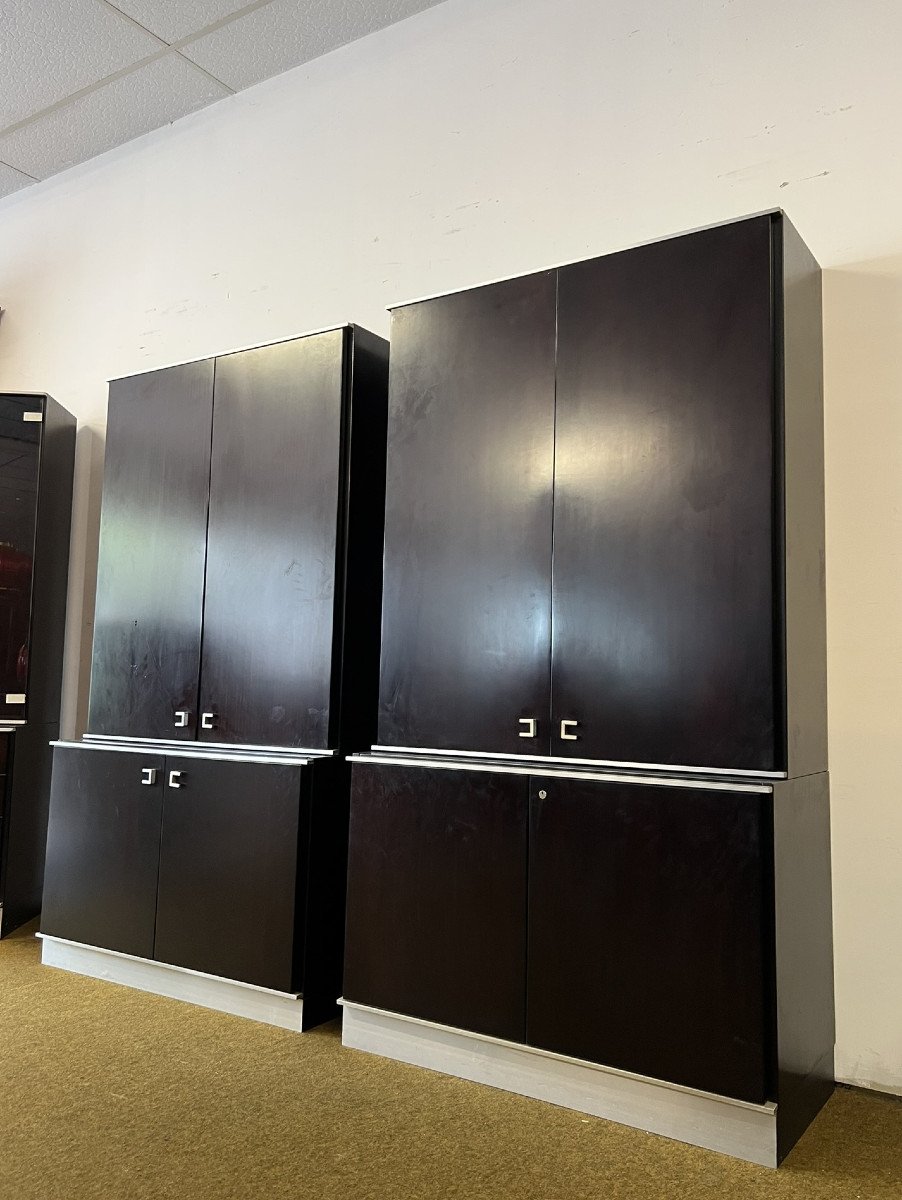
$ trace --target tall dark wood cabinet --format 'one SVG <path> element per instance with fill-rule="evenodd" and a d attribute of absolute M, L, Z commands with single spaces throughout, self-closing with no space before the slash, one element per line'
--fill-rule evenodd
<path fill-rule="evenodd" d="M 305 1029 L 335 1014 L 341 973 L 349 777 L 342 755 L 373 740 L 377 692 L 386 419 L 387 344 L 359 327 L 349 326 L 116 381 L 111 383 L 88 728 L 84 741 L 56 746 L 42 929 L 45 961 L 79 970 L 117 972 L 128 982 Z"/>
<path fill-rule="evenodd" d="M 44 394 L 0 393 L 0 776 L 0 934 L 6 935 L 40 911 L 50 786 L 51 742 L 59 732 L 76 425 L 75 418 L 50 396 Z"/>
<path fill-rule="evenodd" d="M 381 673 L 377 742 L 353 764 L 345 998 L 345 1042 L 579 1107 L 763 1162 L 781 1160 L 830 1094 L 833 1065 L 832 966 L 826 735 L 820 269 L 785 216 L 777 211 L 521 278 L 401 306 L 392 315 Z"/>

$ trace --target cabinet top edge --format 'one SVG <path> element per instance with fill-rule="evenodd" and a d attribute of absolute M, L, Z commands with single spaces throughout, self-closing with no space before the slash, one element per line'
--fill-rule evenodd
<path fill-rule="evenodd" d="M 504 764 L 496 762 L 452 761 L 439 758 L 420 758 L 373 754 L 348 755 L 348 761 L 352 764 L 411 767 L 510 774 L 550 779 L 562 778 L 679 788 L 686 790 L 706 790 L 771 795 L 774 789 L 772 784 L 756 783 L 740 780 L 731 781 L 642 774 L 630 774 L 594 769 L 570 770 L 553 764 L 538 763 L 534 766 L 518 764 Z"/>
<path fill-rule="evenodd" d="M 783 208 L 775 207 L 690 228 L 673 233 L 664 234 L 602 252 L 538 267 L 532 270 L 516 273 L 392 303 L 386 307 L 389 312 L 417 304 L 498 284 L 541 274 L 595 259 L 600 259 L 624 252 L 690 235 L 768 216 L 789 219 Z"/>
<path fill-rule="evenodd" d="M 356 322 L 344 322 L 321 327 L 267 341 L 242 345 L 189 359 L 165 363 L 151 367 L 146 370 L 113 377 L 106 381 L 110 384 L 180 367 L 218 360 L 232 355 L 289 343 L 329 333 L 348 331 L 352 334 L 358 330 L 381 341 L 385 339 Z"/>

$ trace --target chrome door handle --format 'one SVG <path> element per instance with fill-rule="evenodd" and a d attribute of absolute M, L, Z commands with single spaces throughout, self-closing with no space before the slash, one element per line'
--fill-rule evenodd
<path fill-rule="evenodd" d="M 202 714 L 201 721 L 201 729 L 211 730 L 217 727 L 215 723 L 217 719 L 216 714 L 212 712 L 206 712 Z"/>
<path fill-rule="evenodd" d="M 141 774 L 141 785 L 154 785 L 156 781 L 157 771 L 155 768 L 143 768 Z"/>
<path fill-rule="evenodd" d="M 526 726 L 526 730 L 521 730 L 518 735 L 520 738 L 535 738 L 537 735 L 537 719 L 533 718 L 521 718 L 518 723 Z"/>
<path fill-rule="evenodd" d="M 567 728 L 576 728 L 580 722 L 574 720 L 561 720 L 560 737 L 563 740 L 578 740 L 578 735 L 575 733 L 569 733 Z"/>
<path fill-rule="evenodd" d="M 169 773 L 168 781 L 169 787 L 177 789 L 183 786 L 180 781 L 184 772 L 177 770 L 171 770 Z"/>
<path fill-rule="evenodd" d="M 189 712 L 186 710 L 177 710 L 174 715 L 174 726 L 177 728 L 184 728 L 188 726 L 189 722 Z"/>

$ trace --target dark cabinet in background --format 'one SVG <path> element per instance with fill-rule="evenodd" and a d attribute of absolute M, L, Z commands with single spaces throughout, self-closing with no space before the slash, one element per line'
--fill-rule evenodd
<path fill-rule="evenodd" d="M 50 742 L 59 733 L 76 419 L 47 394 L 0 394 L 0 737 L 4 767 L 0 800 L 0 930 L 4 935 L 38 914 L 42 887 L 50 780 Z"/>
<path fill-rule="evenodd" d="M 349 777 L 340 755 L 373 739 L 377 688 L 386 412 L 387 345 L 358 326 L 343 327 L 118 381 L 111 384 L 101 529 L 95 638 L 87 743 L 57 746 L 49 844 L 52 857 L 41 932 L 88 949 L 124 951 L 123 920 L 143 948 L 125 951 L 160 964 L 280 993 L 303 993 L 303 1028 L 334 1015 L 339 992 L 343 935 Z M 90 894 L 91 864 L 104 855 L 113 878 L 137 855 L 135 917 L 115 913 L 114 888 Z M 124 771 L 129 796 L 147 800 L 143 821 L 134 831 L 115 797 Z M 152 845 L 135 844 L 156 821 Z M 145 865 L 153 878 L 149 896 L 143 882 Z"/>

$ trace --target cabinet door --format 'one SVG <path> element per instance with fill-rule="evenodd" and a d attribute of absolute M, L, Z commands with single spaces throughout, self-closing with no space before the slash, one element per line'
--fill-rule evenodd
<path fill-rule="evenodd" d="M 764 216 L 564 268 L 560 271 L 554 538 L 553 754 L 618 762 L 768 771 L 781 768 L 782 740 L 778 733 L 782 685 L 775 663 L 775 440 L 770 217 Z M 578 740 L 561 739 L 561 721 L 579 722 L 566 730 Z"/>
<path fill-rule="evenodd" d="M 94 734 L 194 740 L 200 653 L 212 409 L 213 363 L 208 359 L 111 383 L 101 524 L 94 643 L 88 728 Z M 177 726 L 178 712 L 189 715 Z"/>
<path fill-rule="evenodd" d="M 755 1102 L 765 1101 L 768 1091 L 765 944 L 766 798 L 758 794 L 635 784 L 601 783 L 549 778 L 531 782 L 528 980 L 528 1041 L 535 1046 L 679 1084 Z"/>
<path fill-rule="evenodd" d="M 54 752 L 41 928 L 47 934 L 147 958 L 152 957 L 161 819 L 164 758 L 153 754 L 56 747 Z"/>
<path fill-rule="evenodd" d="M 202 665 L 200 739 L 217 742 L 327 748 L 329 730 L 341 446 L 343 341 L 348 331 L 338 330 L 216 359 L 216 369 Z"/>
<path fill-rule="evenodd" d="M 466 771 L 356 765 L 353 769 L 344 996 L 349 1000 L 501 1038 L 524 1041 L 525 1028 L 524 994 L 526 959 L 527 780 L 521 776 Z"/>
<path fill-rule="evenodd" d="M 307 828 L 300 820 L 302 767 L 171 757 L 166 759 L 166 781 L 160 851 L 156 933 L 153 956 L 159 961 L 283 991 L 293 991 L 296 887 L 299 861 L 299 842 Z"/>
<path fill-rule="evenodd" d="M 0 719 L 24 719 L 28 669 L 29 630 L 32 595 L 39 462 L 43 397 L 0 395 L 0 554 Z"/>
<path fill-rule="evenodd" d="M 389 392 L 389 422 L 379 740 L 384 745 L 515 753 L 548 753 L 548 732 L 555 313 L 555 273 L 549 272 L 404 307 L 393 313 Z M 537 721 L 535 737 L 519 737 L 531 729 L 520 721 Z"/>

